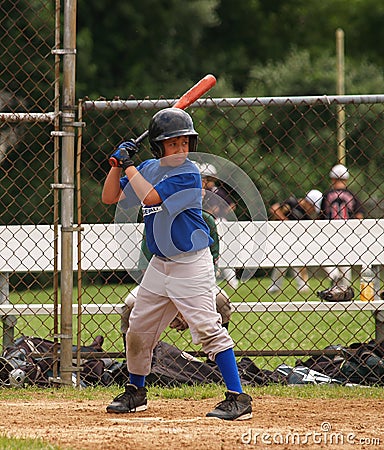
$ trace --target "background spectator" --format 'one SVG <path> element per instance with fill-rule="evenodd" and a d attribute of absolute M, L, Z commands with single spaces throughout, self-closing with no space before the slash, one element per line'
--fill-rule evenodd
<path fill-rule="evenodd" d="M 324 193 L 319 219 L 339 220 L 356 219 L 364 219 L 364 209 L 359 199 L 347 187 L 347 181 L 350 175 L 348 170 L 343 164 L 338 164 L 331 168 L 329 175 L 331 182 L 331 188 Z M 352 282 L 351 278 L 351 267 L 325 267 L 324 268 L 331 280 L 332 285 L 336 285 L 344 287 L 350 286 Z"/>
<path fill-rule="evenodd" d="M 318 190 L 315 189 L 308 192 L 304 198 L 298 199 L 294 196 L 292 196 L 280 203 L 276 203 L 271 206 L 270 211 L 273 220 L 308 220 L 316 218 L 320 212 L 320 208 L 322 200 L 322 193 Z M 284 278 L 287 272 L 288 268 L 275 268 L 272 270 L 271 277 L 272 281 L 268 292 L 272 294 L 281 292 Z M 297 284 L 298 292 L 303 293 L 309 292 L 308 280 L 308 276 L 306 268 L 292 267 L 291 269 L 294 274 L 294 278 Z"/>

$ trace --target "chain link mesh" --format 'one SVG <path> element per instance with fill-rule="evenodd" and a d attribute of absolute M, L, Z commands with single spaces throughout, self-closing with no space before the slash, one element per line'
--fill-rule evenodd
<path fill-rule="evenodd" d="M 344 308 L 338 303 L 323 302 L 316 293 L 329 289 L 333 282 L 322 266 L 324 257 L 321 251 L 329 247 L 320 224 L 316 235 L 315 220 L 304 221 L 295 239 L 283 223 L 273 224 L 274 238 L 279 242 L 274 252 L 266 250 L 257 267 L 232 266 L 231 279 L 226 279 L 224 269 L 219 273 L 218 282 L 230 299 L 232 307 L 229 329 L 238 356 L 251 356 L 259 368 L 272 369 L 283 362 L 294 365 L 296 357 L 320 353 L 331 346 L 348 346 L 357 342 L 367 342 L 383 336 L 381 313 L 360 300 L 360 274 L 362 258 L 376 269 L 375 300 L 379 300 L 381 292 L 381 274 L 383 195 L 381 168 L 383 163 L 384 100 L 379 96 L 350 97 L 343 100 L 329 98 L 213 99 L 199 102 L 189 109 L 199 135 L 199 152 L 228 160 L 240 168 L 255 185 L 263 200 L 267 219 L 271 221 L 270 206 L 291 196 L 301 199 L 313 188 L 325 192 L 330 186 L 329 172 L 332 166 L 342 159 L 350 172 L 348 186 L 362 202 L 368 229 L 357 226 L 355 221 L 343 221 L 336 234 L 340 251 L 351 252 L 351 285 L 354 291 L 353 302 Z M 59 205 L 52 186 L 57 182 L 58 165 L 53 136 L 55 104 L 55 57 L 50 50 L 56 45 L 53 2 L 5 2 L 0 5 L 1 54 L 0 71 L 0 163 L 1 194 L 0 199 L 0 307 L 10 312 L 0 314 L 4 348 L 19 336 L 35 336 L 57 342 L 60 316 L 57 301 L 60 290 L 57 269 L 60 241 L 55 232 L 56 216 Z M 112 357 L 123 359 L 124 350 L 120 312 L 125 298 L 136 285 L 132 270 L 124 270 L 116 262 L 116 236 L 113 228 L 106 226 L 115 223 L 116 207 L 101 204 L 101 191 L 109 167 L 107 158 L 121 141 L 142 134 L 155 110 L 173 105 L 173 100 L 92 100 L 85 98 L 79 104 L 81 119 L 86 125 L 81 131 L 79 178 L 75 221 L 84 228 L 79 231 L 77 241 L 83 252 L 78 262 L 75 248 L 75 286 L 73 300 L 85 309 L 79 320 L 74 313 L 73 331 L 84 347 L 103 335 L 102 350 Z M 167 327 L 160 340 L 192 354 L 202 356 L 200 347 L 193 345 L 188 330 L 180 331 Z M 230 174 L 219 174 L 218 178 L 235 201 L 235 218 L 242 223 L 250 220 L 250 213 L 241 193 L 231 188 Z M 338 109 L 341 105 L 345 110 L 345 142 L 338 142 Z M 254 236 L 233 233 L 232 240 L 246 249 L 252 248 Z M 137 158 L 138 162 L 152 156 L 145 141 Z M 299 271 L 294 268 L 307 266 L 303 285 L 298 284 Z M 281 282 L 276 292 L 271 291 L 273 272 Z M 337 264 L 339 255 L 335 249 L 326 265 Z M 371 241 L 363 234 L 372 235 L 372 247 L 361 248 Z M 346 149 L 345 155 L 340 156 L 340 145 Z M 37 117 L 32 114 L 48 114 Z"/>
<path fill-rule="evenodd" d="M 199 151 L 227 157 L 237 163 L 259 188 L 267 210 L 273 202 L 282 201 L 292 194 L 302 199 L 312 187 L 326 191 L 330 184 L 329 173 L 332 166 L 338 160 L 335 125 L 336 119 L 336 105 L 306 105 L 304 98 L 298 106 L 296 99 L 287 99 L 284 103 L 276 105 L 273 98 L 266 105 L 233 106 L 197 107 L 189 111 L 194 118 L 199 132 Z M 297 291 L 297 274 L 290 269 L 278 276 L 285 277 L 280 291 L 274 294 L 269 291 L 273 267 L 263 267 L 265 261 L 261 260 L 255 275 L 245 282 L 240 282 L 245 268 L 236 268 L 237 287 L 224 279 L 219 282 L 230 297 L 234 311 L 231 318 L 230 330 L 235 341 L 238 354 L 257 355 L 259 364 L 271 367 L 282 362 L 280 356 L 307 354 L 312 350 L 321 350 L 330 345 L 348 345 L 354 342 L 365 342 L 375 338 L 375 315 L 370 311 L 343 311 L 323 308 L 319 312 L 317 292 L 329 288 L 331 281 L 322 267 L 317 266 L 315 253 L 307 272 L 306 290 Z M 83 216 L 84 221 L 107 222 L 114 220 L 115 206 L 106 206 L 99 203 L 103 181 L 109 168 L 107 158 L 121 141 L 139 135 L 146 127 L 157 106 L 154 100 L 152 110 L 125 109 L 123 101 L 120 111 L 112 111 L 110 105 L 100 107 L 100 103 L 87 101 L 83 117 L 88 126 L 84 130 L 82 179 L 96 179 L 88 195 L 83 197 L 83 206 L 92 205 Z M 377 169 L 381 155 L 381 138 L 382 124 L 377 123 L 377 114 L 382 113 L 382 104 L 354 104 L 350 101 L 345 107 L 349 116 L 360 123 L 354 123 L 355 135 L 347 154 L 348 168 L 351 174 L 350 187 L 362 201 L 366 218 L 381 218 L 381 187 L 377 177 Z M 135 284 L 124 272 L 104 273 L 100 272 L 86 275 L 92 285 L 106 283 L 117 288 L 117 293 L 104 298 L 102 302 L 120 303 Z M 163 340 L 189 351 L 196 352 L 200 349 L 192 345 L 189 333 L 166 329 Z M 368 149 L 358 144 L 362 139 L 360 129 L 368 129 L 373 133 L 369 141 L 379 143 L 375 150 L 369 145 L 370 160 L 364 156 Z M 354 235 L 355 223 L 346 221 L 340 229 L 340 246 Z M 359 301 L 360 259 L 353 268 L 352 283 L 355 294 L 355 301 Z M 242 314 L 238 304 L 262 302 L 263 312 L 257 306 Z M 288 253 L 279 254 L 279 268 L 293 259 Z M 237 202 L 236 215 L 238 219 L 247 218 L 247 211 Z M 144 143 L 138 159 L 142 160 L 150 156 L 148 145 Z M 277 226 L 276 232 L 284 242 L 286 230 Z M 122 348 L 122 339 L 118 337 L 110 349 Z M 280 306 L 285 302 L 291 302 L 291 308 L 286 310 Z M 305 237 L 307 222 L 303 222 L 301 234 Z M 305 252 L 307 239 L 303 239 L 301 252 Z M 282 310 L 273 309 L 277 301 Z M 264 359 L 264 354 L 277 357 Z M 374 116 L 375 127 L 369 124 Z M 372 254 L 372 262 L 379 255 Z M 218 99 L 217 104 L 226 104 Z M 308 304 L 304 310 L 302 303 Z M 235 234 L 233 240 L 239 239 Z"/>

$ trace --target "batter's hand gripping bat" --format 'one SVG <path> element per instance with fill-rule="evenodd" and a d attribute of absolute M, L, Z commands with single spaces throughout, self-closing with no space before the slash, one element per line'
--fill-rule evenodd
<path fill-rule="evenodd" d="M 177 108 L 184 110 L 192 104 L 198 99 L 212 88 L 216 83 L 216 79 L 212 74 L 208 74 L 182 95 L 172 107 Z M 148 129 L 139 136 L 139 137 L 134 140 L 135 144 L 138 144 L 144 140 L 148 135 Z M 117 167 L 118 163 L 114 157 L 109 158 L 109 162 L 112 167 Z"/>

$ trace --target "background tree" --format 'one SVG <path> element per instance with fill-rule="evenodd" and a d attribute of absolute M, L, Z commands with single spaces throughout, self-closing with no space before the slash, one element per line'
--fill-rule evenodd
<path fill-rule="evenodd" d="M 209 94 L 214 97 L 268 96 L 334 94 L 336 89 L 335 32 L 340 26 L 345 32 L 347 62 L 346 75 L 346 94 L 382 93 L 384 56 L 380 44 L 383 37 L 384 4 L 375 0 L 325 0 L 318 2 L 303 0 L 243 0 L 236 2 L 229 0 L 135 0 L 116 2 L 78 0 L 77 66 L 76 93 L 78 98 L 142 98 L 177 97 L 206 73 L 214 73 L 219 81 Z M 199 129 L 211 129 L 202 140 L 202 150 L 227 156 L 250 174 L 268 202 L 282 193 L 310 188 L 317 183 L 323 188 L 326 183 L 321 165 L 335 157 L 336 145 L 334 111 L 320 106 L 312 107 L 250 110 L 238 108 L 234 111 L 229 108 L 196 112 Z M 0 67 L 0 99 L 2 111 L 51 111 L 54 98 L 53 82 L 54 4 L 47 0 L 5 0 L 0 4 L 1 58 Z M 1 221 L 49 221 L 51 212 L 45 199 L 50 195 L 49 186 L 40 183 L 52 174 L 52 149 L 49 132 L 38 126 L 18 128 L 2 124 L 0 154 L 7 156 L 1 167 L 1 180 L 3 208 Z M 383 112 L 380 105 L 347 109 L 348 163 L 359 186 L 365 186 L 362 194 L 375 200 L 379 195 L 378 187 L 381 183 Z M 88 176 L 84 178 L 84 191 L 95 192 L 105 175 L 105 154 L 118 142 L 132 135 L 138 135 L 147 124 L 148 111 L 132 114 L 120 112 L 118 124 L 109 125 L 115 112 L 102 114 L 84 130 L 87 142 L 83 157 L 87 159 Z M 14 206 L 13 199 L 21 195 L 27 196 L 23 210 Z M 87 201 L 83 214 L 92 210 L 92 201 Z M 41 186 L 37 196 L 34 186 Z M 24 168 L 29 168 L 27 181 Z M 28 193 L 26 182 L 32 187 Z M 368 174 L 372 182 L 366 183 Z"/>
<path fill-rule="evenodd" d="M 255 123 L 255 138 L 249 148 L 249 157 L 255 168 L 261 164 L 263 176 L 261 181 L 263 196 L 269 203 L 296 192 L 304 193 L 314 187 L 324 190 L 329 186 L 328 172 L 331 166 L 337 163 L 336 114 L 335 108 L 321 105 L 307 106 L 293 106 L 288 103 L 285 107 L 278 106 L 267 108 L 258 117 L 259 124 Z M 255 65 L 251 71 L 251 80 L 245 91 L 245 95 L 257 92 L 259 97 L 318 95 L 335 95 L 336 77 L 336 67 L 335 58 L 325 52 L 317 58 L 310 56 L 309 51 L 292 51 L 288 55 L 285 61 Z M 382 160 L 384 143 L 382 135 L 384 126 L 382 105 L 362 105 L 357 108 L 353 105 L 346 107 L 347 151 L 347 165 L 355 176 L 352 187 L 364 201 L 380 200 L 382 177 L 376 165 Z M 384 84 L 383 72 L 380 68 L 363 59 L 359 61 L 347 58 L 346 63 L 346 90 L 352 94 L 367 94 L 379 91 Z"/>
<path fill-rule="evenodd" d="M 91 5 L 86 0 L 78 0 L 78 45 L 79 49 L 78 68 L 78 96 L 88 95 L 94 98 L 101 96 L 112 98 L 116 96 L 127 98 L 132 95 L 137 98 L 149 97 L 156 98 L 160 96 L 175 97 L 184 91 L 186 86 L 199 79 L 204 75 L 201 68 L 199 49 L 204 28 L 214 21 L 214 7 L 218 4 L 218 0 L 200 0 L 189 2 L 177 0 L 160 1 L 156 0 L 132 0 L 128 2 L 111 2 L 107 0 L 100 0 Z"/>

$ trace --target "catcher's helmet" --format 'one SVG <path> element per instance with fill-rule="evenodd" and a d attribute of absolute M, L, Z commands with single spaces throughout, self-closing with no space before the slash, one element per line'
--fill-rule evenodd
<path fill-rule="evenodd" d="M 161 158 L 164 153 L 164 149 L 162 141 L 172 138 L 182 136 L 189 136 L 189 151 L 191 152 L 196 151 L 197 147 L 198 134 L 194 128 L 191 116 L 183 110 L 176 108 L 166 108 L 156 113 L 152 118 L 149 125 L 149 141 L 153 155 L 157 158 Z"/>

